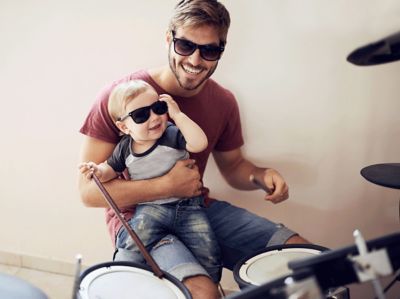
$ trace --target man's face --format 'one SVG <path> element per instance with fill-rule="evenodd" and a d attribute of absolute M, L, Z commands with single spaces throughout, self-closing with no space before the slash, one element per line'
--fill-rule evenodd
<path fill-rule="evenodd" d="M 191 55 L 185 56 L 177 54 L 174 49 L 174 43 L 170 34 L 168 38 L 169 46 L 169 62 L 170 68 L 177 80 L 181 88 L 185 90 L 192 91 L 202 88 L 203 84 L 214 72 L 218 64 L 218 60 L 214 61 L 209 61 L 202 58 L 200 54 L 200 50 L 196 49 Z M 219 46 L 220 42 L 218 32 L 214 27 L 209 26 L 178 28 L 175 32 L 175 38 L 184 39 L 199 45 L 212 45 Z"/>

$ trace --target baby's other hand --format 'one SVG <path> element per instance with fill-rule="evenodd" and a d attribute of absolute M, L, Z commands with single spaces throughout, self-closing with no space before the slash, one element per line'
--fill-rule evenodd
<path fill-rule="evenodd" d="M 91 162 L 84 162 L 79 164 L 78 167 L 81 173 L 86 176 L 87 179 L 91 179 L 93 176 L 93 174 L 96 174 L 96 176 L 101 176 L 101 174 L 96 164 L 95 163 L 90 161 Z"/>
<path fill-rule="evenodd" d="M 170 95 L 166 94 L 162 94 L 159 96 L 159 100 L 167 103 L 169 116 L 173 119 L 175 119 L 173 118 L 181 112 L 181 111 L 178 105 Z"/>

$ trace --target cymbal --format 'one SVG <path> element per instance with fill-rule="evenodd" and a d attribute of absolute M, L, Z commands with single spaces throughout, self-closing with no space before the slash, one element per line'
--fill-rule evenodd
<path fill-rule="evenodd" d="M 347 56 L 347 61 L 356 65 L 362 66 L 366 66 L 377 65 L 396 61 L 400 59 L 400 31 L 387 37 L 356 49 Z"/>
<path fill-rule="evenodd" d="M 383 164 L 377 164 L 368 166 L 363 168 L 360 173 L 367 180 L 375 184 L 387 187 L 396 189 L 400 189 L 400 163 L 385 163 Z"/>

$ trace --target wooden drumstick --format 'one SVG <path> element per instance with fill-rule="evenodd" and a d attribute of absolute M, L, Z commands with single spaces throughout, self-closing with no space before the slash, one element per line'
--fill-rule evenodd
<path fill-rule="evenodd" d="M 272 190 L 265 185 L 265 184 L 260 181 L 252 174 L 251 174 L 249 178 L 250 178 L 250 181 L 258 187 L 266 192 L 267 194 L 271 195 L 273 192 L 273 190 Z"/>
<path fill-rule="evenodd" d="M 96 175 L 93 172 L 92 176 L 96 184 L 102 193 L 109 205 L 114 211 L 117 216 L 127 231 L 138 247 L 145 259 L 152 269 L 154 273 L 158 278 L 162 278 L 164 275 L 159 267 L 151 256 L 146 249 L 142 242 L 134 231 L 130 226 L 108 192 L 104 187 Z"/>

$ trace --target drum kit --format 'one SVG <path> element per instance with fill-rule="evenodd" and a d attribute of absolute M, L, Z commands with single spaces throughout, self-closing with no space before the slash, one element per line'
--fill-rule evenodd
<path fill-rule="evenodd" d="M 372 280 L 375 290 L 376 298 L 385 298 L 384 292 L 377 278 L 391 275 L 400 269 L 400 233 L 393 234 L 365 242 L 360 233 L 355 231 L 355 245 L 333 250 L 310 244 L 304 244 L 273 246 L 258 252 L 239 261 L 233 271 L 235 280 L 242 290 L 226 297 L 226 299 L 350 299 L 349 289 L 345 286 L 354 283 L 363 283 Z M 140 264 L 128 262 L 109 262 L 96 265 L 82 272 L 78 277 L 76 288 L 73 293 L 73 299 L 116 298 L 120 299 L 137 298 L 164 298 L 191 299 L 191 295 L 184 285 L 174 277 L 164 271 L 161 277 L 157 277 L 151 267 Z M 400 281 L 400 273 L 385 290 L 386 291 L 393 285 L 396 280 Z"/>

